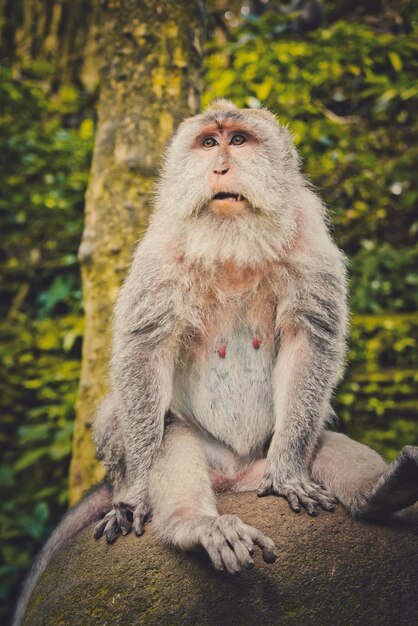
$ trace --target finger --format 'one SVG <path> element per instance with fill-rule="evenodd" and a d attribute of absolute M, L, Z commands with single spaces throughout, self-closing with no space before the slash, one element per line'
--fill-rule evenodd
<path fill-rule="evenodd" d="M 262 551 L 262 555 L 263 559 L 266 563 L 274 563 L 277 558 L 276 548 L 274 542 L 268 537 L 262 534 L 261 532 L 254 528 L 246 525 L 246 530 L 251 537 L 253 543 L 257 545 Z"/>
<path fill-rule="evenodd" d="M 336 503 L 330 503 L 326 501 L 322 502 L 323 501 L 319 501 L 319 505 L 320 505 L 322 509 L 326 510 L 328 512 L 334 512 L 336 509 Z"/>
<path fill-rule="evenodd" d="M 329 498 L 322 495 L 322 494 L 309 491 L 308 493 L 309 497 L 317 502 L 323 509 L 331 512 L 335 510 L 336 506 L 334 502 Z"/>
<path fill-rule="evenodd" d="M 102 536 L 107 523 L 107 520 L 103 521 L 102 519 L 95 527 L 94 534 L 95 535 L 93 535 L 95 539 L 99 539 Z"/>
<path fill-rule="evenodd" d="M 252 568 L 254 564 L 249 554 L 249 551 L 241 540 L 238 533 L 237 529 L 232 527 L 224 526 L 222 529 L 222 533 L 230 546 L 234 551 L 238 561 L 240 564 L 247 568 Z M 251 546 L 252 549 L 252 543 Z"/>
<path fill-rule="evenodd" d="M 333 503 L 337 503 L 339 502 L 338 498 L 326 489 L 325 488 L 321 488 L 321 495 L 322 495 L 330 499 Z"/>
<path fill-rule="evenodd" d="M 263 497 L 271 494 L 272 492 L 272 487 L 270 482 L 262 482 L 259 487 L 257 491 L 257 496 L 259 497 Z"/>
<path fill-rule="evenodd" d="M 217 549 L 213 546 L 209 546 L 204 548 L 207 552 L 210 558 L 215 569 L 219 571 L 224 571 L 225 567 L 222 559 L 218 549 Z"/>
<path fill-rule="evenodd" d="M 241 540 L 237 538 L 237 539 L 232 545 L 233 549 L 238 560 L 241 565 L 248 569 L 252 569 L 254 567 L 254 563 L 249 553 L 249 551 L 245 545 Z"/>
<path fill-rule="evenodd" d="M 112 517 L 115 513 L 114 509 L 113 509 L 105 515 L 99 522 L 95 527 L 94 534 L 94 539 L 98 539 L 102 536 L 107 523 Z"/>
<path fill-rule="evenodd" d="M 324 509 L 328 511 L 334 511 L 335 509 L 336 499 L 328 492 L 324 489 L 319 489 L 311 483 L 306 483 L 308 484 L 303 484 L 303 488 L 309 497 L 317 502 Z"/>
<path fill-rule="evenodd" d="M 297 496 L 296 492 L 292 490 L 288 490 L 285 496 L 287 500 L 290 507 L 294 512 L 299 513 L 301 509 L 298 496 Z"/>
<path fill-rule="evenodd" d="M 201 542 L 201 546 L 205 549 L 209 556 L 215 569 L 219 571 L 224 571 L 225 567 L 221 557 L 219 548 L 213 541 L 211 537 L 203 536 Z"/>
<path fill-rule="evenodd" d="M 127 515 L 127 511 L 125 508 L 119 507 L 115 507 L 116 516 L 118 524 L 121 530 L 123 535 L 125 536 L 130 532 L 131 528 L 131 524 L 128 519 Z"/>
<path fill-rule="evenodd" d="M 134 511 L 133 515 L 133 519 L 132 526 L 135 533 L 138 537 L 144 534 L 144 524 L 146 516 L 141 509 L 138 508 Z"/>
<path fill-rule="evenodd" d="M 250 536 L 246 533 L 239 531 L 238 534 L 241 540 L 245 546 L 249 553 L 251 557 L 252 556 L 254 555 L 254 544 Z"/>
<path fill-rule="evenodd" d="M 240 568 L 243 566 L 250 569 L 254 566 L 254 562 L 250 556 L 248 550 L 238 537 L 236 532 L 234 538 L 227 539 L 227 543 L 230 549 L 234 552 Z"/>
<path fill-rule="evenodd" d="M 310 498 L 302 495 L 299 495 L 299 501 L 303 507 L 307 512 L 310 516 L 317 516 L 318 514 L 318 507 L 316 502 Z"/>
<path fill-rule="evenodd" d="M 320 491 L 320 495 L 322 495 L 328 498 L 335 504 L 339 502 L 338 498 L 325 488 L 323 485 L 314 483 L 307 483 L 307 487 L 311 489 L 316 492 Z M 312 497 L 310 493 L 309 492 L 310 497 Z"/>
<path fill-rule="evenodd" d="M 315 490 L 327 491 L 323 484 L 310 481 L 306 481 L 302 483 L 302 484 L 304 488 L 308 487 Z"/>
<path fill-rule="evenodd" d="M 111 544 L 112 543 L 116 540 L 118 528 L 118 524 L 116 516 L 116 514 L 115 513 L 109 521 L 108 521 L 104 530 L 104 533 L 106 537 L 107 543 Z"/>
<path fill-rule="evenodd" d="M 241 569 L 241 567 L 236 556 L 234 552 L 225 540 L 220 548 L 220 552 L 222 560 L 228 572 L 232 574 L 238 573 Z"/>

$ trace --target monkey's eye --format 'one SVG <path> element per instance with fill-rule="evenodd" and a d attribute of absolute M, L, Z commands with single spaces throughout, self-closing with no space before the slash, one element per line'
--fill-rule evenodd
<path fill-rule="evenodd" d="M 240 134 L 236 134 L 231 138 L 230 143 L 232 145 L 239 146 L 244 144 L 245 142 L 246 144 L 247 139 L 244 135 Z"/>
<path fill-rule="evenodd" d="M 218 144 L 218 143 L 214 137 L 207 137 L 203 140 L 202 145 L 203 147 L 208 149 L 213 147 Z"/>

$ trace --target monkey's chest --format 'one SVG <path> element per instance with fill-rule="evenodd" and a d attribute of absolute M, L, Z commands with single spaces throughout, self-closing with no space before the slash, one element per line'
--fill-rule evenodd
<path fill-rule="evenodd" d="M 190 420 L 233 449 L 239 454 L 245 456 L 254 450 L 261 449 L 271 434 L 273 426 L 272 372 L 274 357 L 274 347 L 269 328 L 256 328 L 244 324 L 211 333 L 205 339 L 184 353 L 178 366 L 174 382 L 174 390 L 173 407 Z"/>

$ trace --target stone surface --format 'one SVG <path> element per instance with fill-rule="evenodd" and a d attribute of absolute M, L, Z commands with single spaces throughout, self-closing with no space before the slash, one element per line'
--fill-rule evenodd
<path fill-rule="evenodd" d="M 279 557 L 274 565 L 265 565 L 259 552 L 255 557 L 255 568 L 236 576 L 215 572 L 203 553 L 184 554 L 164 546 L 153 534 L 151 524 L 141 539 L 131 535 L 119 538 L 113 546 L 93 539 L 93 528 L 84 529 L 51 563 L 35 590 L 24 622 L 25 626 L 65 626 L 172 625 L 195 624 L 201 626 L 295 624 L 405 626 L 418 624 L 418 508 L 412 509 L 407 522 L 380 525 L 355 522 L 340 508 L 333 514 L 323 512 L 316 518 L 293 514 L 282 499 L 272 497 L 259 499 L 252 493 L 223 495 L 219 499 L 221 513 L 236 513 L 246 522 L 259 528 L 276 542 Z"/>

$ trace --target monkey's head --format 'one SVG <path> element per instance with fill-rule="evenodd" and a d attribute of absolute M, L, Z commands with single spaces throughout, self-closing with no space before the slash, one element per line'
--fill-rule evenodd
<path fill-rule="evenodd" d="M 214 101 L 204 113 L 187 119 L 181 124 L 167 151 L 166 159 L 158 189 L 158 206 L 166 211 L 175 212 L 176 216 L 188 220 L 209 214 L 228 221 L 243 217 L 262 215 L 276 218 L 285 208 L 294 187 L 300 189 L 301 181 L 298 156 L 289 131 L 278 123 L 274 115 L 266 110 L 239 109 L 231 102 L 223 99 Z"/>
<path fill-rule="evenodd" d="M 266 110 L 239 109 L 228 100 L 216 100 L 203 114 L 184 120 L 170 143 L 157 189 L 157 203 L 150 230 L 150 246 L 163 245 L 166 238 L 169 248 L 181 252 L 178 257 L 210 267 L 228 260 L 242 266 L 262 266 L 276 261 L 294 245 L 301 225 L 301 213 L 308 211 L 322 212 L 322 205 L 310 190 L 300 170 L 299 158 L 288 129 L 281 126 L 273 114 Z"/>

